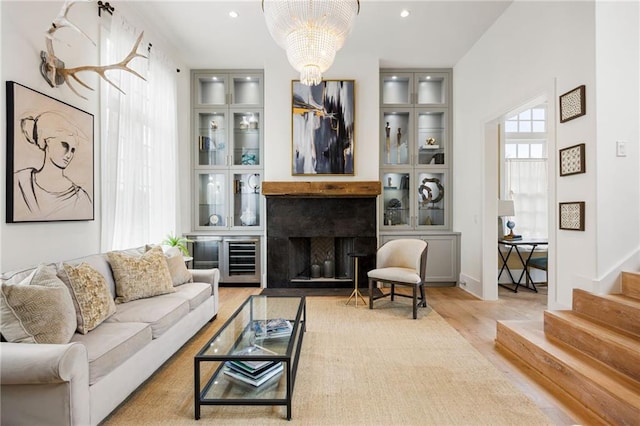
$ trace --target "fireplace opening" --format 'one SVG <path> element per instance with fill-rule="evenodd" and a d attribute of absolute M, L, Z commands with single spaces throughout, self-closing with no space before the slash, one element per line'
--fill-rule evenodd
<path fill-rule="evenodd" d="M 348 254 L 354 251 L 354 238 L 314 237 L 297 237 L 288 239 L 290 260 L 289 265 L 289 282 L 325 281 L 352 282 L 353 278 L 353 263 Z"/>

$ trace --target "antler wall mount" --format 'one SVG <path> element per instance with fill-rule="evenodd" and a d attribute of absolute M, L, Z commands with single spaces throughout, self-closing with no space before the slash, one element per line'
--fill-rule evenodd
<path fill-rule="evenodd" d="M 106 76 L 106 71 L 113 70 L 121 70 L 126 71 L 146 81 L 145 78 L 133 69 L 129 67 L 129 63 L 134 59 L 138 57 L 148 59 L 147 56 L 137 53 L 137 50 L 142 40 L 144 32 L 141 32 L 129 53 L 123 60 L 117 63 L 103 66 L 92 66 L 88 65 L 71 68 L 67 68 L 64 62 L 55 55 L 54 48 L 55 32 L 62 28 L 71 28 L 85 37 L 95 46 L 96 44 L 87 34 L 69 20 L 67 16 L 71 7 L 76 3 L 81 2 L 88 2 L 92 0 L 65 0 L 64 4 L 45 35 L 46 51 L 41 51 L 40 55 L 41 59 L 40 71 L 43 77 L 52 88 L 66 84 L 78 96 L 84 99 L 88 99 L 85 96 L 81 95 L 71 83 L 71 78 L 79 84 L 89 90 L 94 90 L 77 76 L 77 73 L 89 71 L 97 73 L 104 80 L 123 94 L 125 93 L 112 81 Z"/>

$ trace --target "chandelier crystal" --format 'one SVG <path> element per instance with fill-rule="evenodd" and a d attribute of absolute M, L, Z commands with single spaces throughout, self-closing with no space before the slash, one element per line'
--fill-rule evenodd
<path fill-rule="evenodd" d="M 353 22 L 359 11 L 360 5 L 358 0 L 263 0 L 262 5 L 267 27 L 272 37 L 280 47 L 286 50 L 288 61 L 300 74 L 300 82 L 310 86 L 319 84 L 322 80 L 322 75 L 333 63 L 336 53 L 343 45 L 351 29 Z"/>

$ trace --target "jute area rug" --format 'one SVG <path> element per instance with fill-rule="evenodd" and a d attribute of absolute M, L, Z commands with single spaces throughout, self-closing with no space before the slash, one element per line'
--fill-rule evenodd
<path fill-rule="evenodd" d="M 307 331 L 304 340 L 293 398 L 292 421 L 286 422 L 286 407 L 252 406 L 204 406 L 200 421 L 195 421 L 193 415 L 193 356 L 222 324 L 219 319 L 208 325 L 127 401 L 105 421 L 105 425 L 185 425 L 208 424 L 233 425 L 476 425 L 547 425 L 554 424 L 537 407 L 437 313 L 429 308 L 420 308 L 418 320 L 411 319 L 410 299 L 377 301 L 373 311 L 364 306 L 345 305 L 345 297 L 307 297 Z"/>

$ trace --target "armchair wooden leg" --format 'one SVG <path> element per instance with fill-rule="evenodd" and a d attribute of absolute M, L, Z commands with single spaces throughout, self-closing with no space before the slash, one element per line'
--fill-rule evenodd
<path fill-rule="evenodd" d="M 417 319 L 417 287 L 415 284 L 413 287 L 413 319 Z"/>
<path fill-rule="evenodd" d="M 368 280 L 369 292 L 369 309 L 373 309 L 373 299 L 374 301 L 373 292 L 373 282 L 375 282 L 371 279 Z"/>
<path fill-rule="evenodd" d="M 391 287 L 390 298 L 391 301 L 394 301 L 395 291 L 395 284 L 391 283 Z"/>
<path fill-rule="evenodd" d="M 422 307 L 427 307 L 426 298 L 425 293 L 424 286 L 422 283 L 420 286 L 421 297 L 422 299 Z"/>

